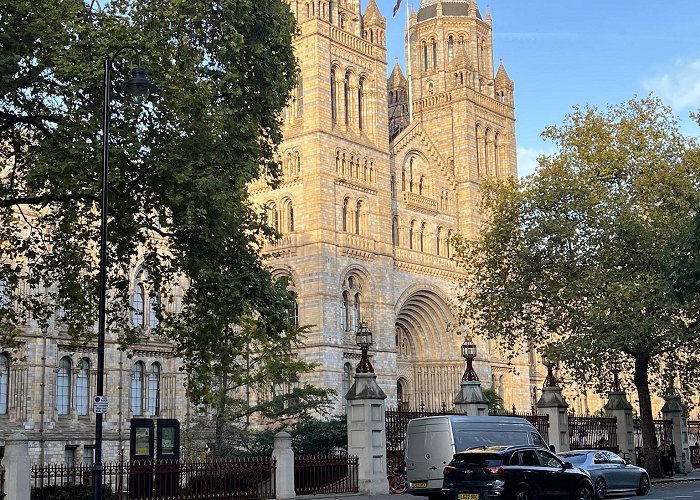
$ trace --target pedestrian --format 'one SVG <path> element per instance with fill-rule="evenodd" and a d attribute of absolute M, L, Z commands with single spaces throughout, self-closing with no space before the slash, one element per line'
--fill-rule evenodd
<path fill-rule="evenodd" d="M 672 470 L 671 449 L 669 444 L 667 440 L 662 440 L 661 444 L 659 448 L 660 452 L 662 469 L 665 476 L 672 476 Z"/>
<path fill-rule="evenodd" d="M 671 440 L 669 447 L 669 462 L 670 476 L 672 477 L 674 476 L 677 464 L 677 455 L 675 445 Z"/>

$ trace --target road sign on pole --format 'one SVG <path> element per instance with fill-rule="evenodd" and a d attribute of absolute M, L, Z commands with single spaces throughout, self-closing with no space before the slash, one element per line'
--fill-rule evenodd
<path fill-rule="evenodd" d="M 106 414 L 108 410 L 108 400 L 106 396 L 95 396 L 94 401 L 93 410 L 95 414 Z"/>

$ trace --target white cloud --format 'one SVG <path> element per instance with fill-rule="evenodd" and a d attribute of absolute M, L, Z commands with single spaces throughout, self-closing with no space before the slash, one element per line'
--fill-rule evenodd
<path fill-rule="evenodd" d="M 542 155 L 548 155 L 554 153 L 553 149 L 539 149 L 519 146 L 517 149 L 518 175 L 521 179 L 535 172 L 539 165 L 536 159 Z"/>
<path fill-rule="evenodd" d="M 700 59 L 677 59 L 671 68 L 668 72 L 658 74 L 648 79 L 643 83 L 646 90 L 652 92 L 658 96 L 676 112 L 683 110 L 700 108 Z"/>

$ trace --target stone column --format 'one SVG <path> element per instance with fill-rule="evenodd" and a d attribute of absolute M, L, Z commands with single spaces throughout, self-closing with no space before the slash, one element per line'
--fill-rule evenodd
<path fill-rule="evenodd" d="M 488 416 L 488 400 L 483 393 L 480 381 L 476 380 L 462 380 L 459 391 L 453 400 L 454 407 L 456 412 L 474 416 Z"/>
<path fill-rule="evenodd" d="M 561 390 L 558 386 L 544 386 L 542 389 L 542 394 L 536 405 L 538 414 L 543 415 L 547 415 L 549 420 L 548 435 L 548 440 L 549 444 L 554 446 L 557 453 L 570 450 L 569 438 L 568 419 L 567 412 L 568 406 L 563 397 Z"/>
<path fill-rule="evenodd" d="M 274 437 L 274 447 L 272 455 L 276 462 L 275 486 L 277 499 L 287 499 L 296 497 L 294 486 L 295 485 L 294 462 L 295 457 L 291 445 L 291 436 L 288 432 L 280 431 Z"/>
<path fill-rule="evenodd" d="M 358 481 L 360 494 L 367 495 L 389 494 L 387 475 L 385 415 L 385 394 L 376 382 L 376 375 L 372 372 L 355 374 L 355 381 L 345 397 L 348 402 L 347 413 L 348 441 L 348 454 L 357 455 L 359 459 Z"/>
<path fill-rule="evenodd" d="M 630 460 L 636 461 L 636 456 L 634 446 L 634 431 L 632 410 L 632 406 L 627 399 L 625 391 L 619 390 L 614 390 L 609 393 L 608 400 L 604 406 L 606 417 L 615 417 L 617 421 L 616 430 L 616 434 L 617 444 L 621 453 L 625 454 L 624 456 L 629 456 Z"/>
<path fill-rule="evenodd" d="M 30 500 L 31 470 L 31 465 L 28 450 L 28 439 L 23 433 L 15 432 L 8 437 L 5 441 L 5 452 L 2 462 L 5 469 L 5 492 L 7 500 Z"/>
<path fill-rule="evenodd" d="M 685 415 L 686 411 L 681 402 L 681 397 L 675 394 L 664 396 L 665 403 L 661 410 L 664 419 L 672 421 L 673 429 L 673 442 L 676 452 L 676 460 L 681 466 L 681 470 L 692 471 L 692 465 L 690 461 L 690 455 L 687 420 Z"/>

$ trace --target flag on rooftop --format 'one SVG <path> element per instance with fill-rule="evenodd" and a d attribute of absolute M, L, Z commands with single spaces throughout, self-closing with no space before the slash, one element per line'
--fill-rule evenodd
<path fill-rule="evenodd" d="M 397 1 L 394 7 L 393 12 L 393 16 L 397 16 L 396 15 L 400 7 L 402 0 L 397 0 Z"/>

